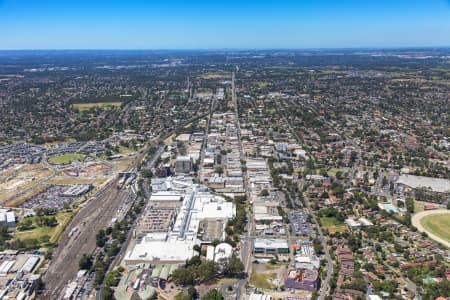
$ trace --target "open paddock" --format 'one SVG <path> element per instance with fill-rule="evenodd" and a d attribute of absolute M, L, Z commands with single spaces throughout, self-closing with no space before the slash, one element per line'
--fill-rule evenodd
<path fill-rule="evenodd" d="M 345 232 L 348 228 L 346 224 L 342 222 L 340 222 L 337 218 L 333 217 L 323 217 L 319 219 L 321 223 L 323 228 L 328 230 L 331 234 L 339 232 Z"/>
<path fill-rule="evenodd" d="M 107 109 L 120 108 L 122 103 L 123 102 L 117 101 L 112 101 L 110 102 L 106 102 L 78 103 L 72 104 L 72 108 L 77 109 L 80 111 L 86 111 L 94 108 L 103 109 Z"/>
<path fill-rule="evenodd" d="M 4 203 L 6 201 L 10 202 L 16 199 L 14 196 L 33 188 L 46 179 L 52 175 L 52 171 L 40 164 L 34 165 L 21 165 L 7 171 L 7 173 L 2 173 L 0 176 L 0 203 Z"/>

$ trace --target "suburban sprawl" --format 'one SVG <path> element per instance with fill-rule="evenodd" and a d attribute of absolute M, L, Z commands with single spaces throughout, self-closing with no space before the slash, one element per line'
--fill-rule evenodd
<path fill-rule="evenodd" d="M 450 51 L 446 49 L 295 51 L 6 51 L 0 52 L 0 249 L 0 299 L 177 299 L 321 300 L 338 299 L 450 299 L 450 287 Z"/>

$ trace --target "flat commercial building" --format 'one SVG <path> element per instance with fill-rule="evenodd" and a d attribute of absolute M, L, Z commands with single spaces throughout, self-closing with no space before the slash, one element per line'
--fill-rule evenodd
<path fill-rule="evenodd" d="M 190 240 L 180 240 L 170 237 L 166 234 L 161 238 L 156 234 L 149 233 L 142 240 L 137 242 L 133 249 L 126 255 L 125 260 L 127 264 L 138 264 L 144 262 L 151 262 L 155 264 L 170 263 L 183 263 L 197 254 L 193 248 L 195 244 Z"/>
<path fill-rule="evenodd" d="M 260 238 L 256 238 L 254 241 L 254 245 L 253 249 L 255 254 L 274 255 L 283 254 L 287 254 L 289 253 L 289 249 L 288 245 L 287 240 L 283 239 L 278 239 Z"/>
<path fill-rule="evenodd" d="M 274 201 L 257 201 L 253 202 L 253 209 L 255 216 L 255 218 L 254 216 L 256 222 L 272 221 L 281 221 L 283 218 L 279 215 L 278 210 L 279 203 Z"/>
<path fill-rule="evenodd" d="M 89 192 L 89 191 L 94 187 L 90 184 L 83 185 L 81 184 L 79 185 L 75 185 L 71 186 L 62 193 L 61 194 L 62 196 L 69 197 L 78 197 Z"/>
<path fill-rule="evenodd" d="M 8 209 L 0 209 L 0 226 L 6 226 L 11 227 L 15 226 L 16 220 L 14 213 L 14 212 Z"/>
<path fill-rule="evenodd" d="M 175 191 L 161 191 L 157 192 L 153 192 L 149 200 L 152 202 L 181 202 L 183 199 L 183 194 Z"/>
<path fill-rule="evenodd" d="M 404 175 L 400 175 L 396 183 L 404 185 L 414 189 L 421 189 L 419 188 L 427 189 L 434 192 L 441 193 L 450 193 L 450 180 L 442 178 L 435 178 L 422 176 L 406 175 L 402 174 Z"/>
<path fill-rule="evenodd" d="M 177 177 L 167 177 L 165 183 L 159 182 L 159 187 L 165 186 L 168 190 L 164 191 L 160 190 L 151 196 L 150 201 L 157 198 L 159 201 L 170 194 L 178 195 L 170 200 L 177 199 L 182 199 L 181 205 L 177 210 L 177 214 L 175 219 L 168 231 L 148 233 L 140 240 L 138 240 L 134 248 L 125 255 L 125 262 L 128 264 L 134 264 L 143 262 L 164 263 L 183 263 L 188 259 L 195 255 L 194 246 L 201 242 L 198 238 L 198 234 L 201 222 L 204 223 L 210 221 L 221 225 L 220 232 L 224 232 L 224 227 L 227 221 L 235 216 L 236 212 L 235 206 L 232 202 L 228 202 L 222 197 L 213 194 L 205 187 Z"/>
<path fill-rule="evenodd" d="M 0 266 L 0 276 L 4 276 L 7 275 L 15 263 L 15 260 L 6 260 L 5 262 L 4 260 Z"/>
<path fill-rule="evenodd" d="M 177 157 L 175 164 L 175 172 L 178 174 L 184 174 L 189 173 L 192 171 L 193 165 L 192 158 L 189 156 L 179 156 L 181 157 Z"/>
<path fill-rule="evenodd" d="M 269 295 L 262 294 L 252 293 L 249 298 L 249 300 L 272 300 L 273 298 Z"/>

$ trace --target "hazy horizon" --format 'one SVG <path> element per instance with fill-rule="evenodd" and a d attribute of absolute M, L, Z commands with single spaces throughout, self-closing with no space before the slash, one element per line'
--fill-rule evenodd
<path fill-rule="evenodd" d="M 126 2 L 98 0 L 90 1 L 64 1 L 48 0 L 38 1 L 16 0 L 0 0 L 0 26 L 5 29 L 2 35 L 1 50 L 217 50 L 240 49 L 244 50 L 293 49 L 357 49 L 386 48 L 393 49 L 450 47 L 450 4 L 448 0 L 411 1 L 401 0 L 358 1 L 354 0 L 335 1 L 327 0 L 315 1 L 271 0 L 261 1 L 249 0 L 244 2 L 235 0 L 225 1 L 182 1 L 178 0 L 160 1 L 131 0 Z"/>

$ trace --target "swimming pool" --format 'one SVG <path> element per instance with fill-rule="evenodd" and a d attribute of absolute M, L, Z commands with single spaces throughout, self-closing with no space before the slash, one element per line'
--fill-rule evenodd
<path fill-rule="evenodd" d="M 384 209 L 392 213 L 398 213 L 399 209 L 398 211 L 398 208 L 397 208 L 390 203 L 383 203 L 383 205 Z"/>

